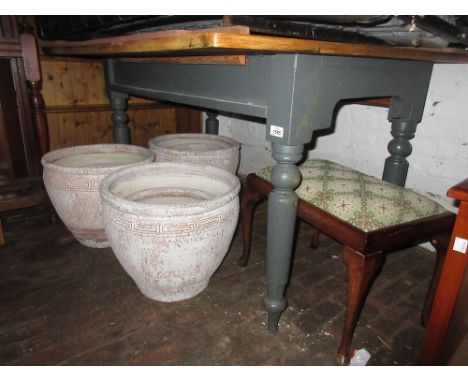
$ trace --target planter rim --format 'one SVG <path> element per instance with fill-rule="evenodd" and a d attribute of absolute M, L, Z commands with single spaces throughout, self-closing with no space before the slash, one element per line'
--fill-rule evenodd
<path fill-rule="evenodd" d="M 240 190 L 240 181 L 236 176 L 227 171 L 217 167 L 190 163 L 170 162 L 154 162 L 145 164 L 119 170 L 105 177 L 100 184 L 99 191 L 102 202 L 109 204 L 119 210 L 134 215 L 138 214 L 144 216 L 166 218 L 170 219 L 175 217 L 195 215 L 205 213 L 213 210 L 225 205 L 237 197 Z M 183 205 L 167 205 L 147 204 L 137 201 L 133 201 L 116 196 L 111 190 L 113 186 L 117 185 L 119 181 L 132 180 L 129 176 L 139 174 L 146 176 L 161 169 L 171 169 L 182 174 L 187 173 L 213 179 L 218 178 L 231 186 L 227 192 L 216 196 L 210 199 Z"/>
<path fill-rule="evenodd" d="M 184 133 L 180 134 L 168 134 L 152 138 L 148 141 L 148 145 L 151 150 L 159 150 L 171 153 L 182 155 L 196 155 L 202 153 L 213 156 L 221 155 L 225 155 L 226 151 L 232 150 L 235 151 L 240 149 L 240 144 L 233 139 L 228 137 L 217 135 L 198 133 Z M 221 141 L 231 145 L 232 146 L 224 149 L 212 150 L 180 150 L 172 149 L 169 147 L 159 146 L 158 144 L 165 141 L 174 139 L 175 138 L 196 138 L 201 140 L 212 141 Z"/>
<path fill-rule="evenodd" d="M 155 156 L 153 152 L 149 149 L 141 146 L 126 144 L 94 144 L 90 145 L 79 145 L 66 148 L 56 149 L 45 154 L 41 159 L 41 163 L 44 169 L 47 169 L 62 173 L 89 175 L 106 174 L 110 172 L 140 164 L 154 162 Z M 66 167 L 54 164 L 53 162 L 66 157 L 77 154 L 111 153 L 115 152 L 130 153 L 140 154 L 145 158 L 141 161 L 124 164 L 120 164 L 111 166 L 89 167 Z"/>

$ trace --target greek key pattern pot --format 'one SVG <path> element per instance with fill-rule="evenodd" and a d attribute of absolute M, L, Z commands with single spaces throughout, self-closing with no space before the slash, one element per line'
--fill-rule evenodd
<path fill-rule="evenodd" d="M 50 199 L 57 213 L 66 226 L 78 241 L 85 246 L 100 248 L 110 247 L 105 233 L 99 191 L 99 187 L 102 179 L 114 171 L 138 164 L 154 162 L 154 154 L 148 149 L 137 146 L 118 144 L 99 144 L 78 146 L 51 151 L 42 158 L 44 184 Z M 107 163 L 93 164 L 89 157 L 102 154 L 107 155 Z M 74 158 L 86 158 L 87 155 L 90 162 L 85 164 L 71 161 L 64 166 L 59 163 Z M 112 155 L 121 156 L 117 163 L 112 163 Z"/>
<path fill-rule="evenodd" d="M 230 138 L 222 136 L 206 134 L 169 134 L 153 138 L 149 141 L 149 147 L 155 154 L 155 162 L 182 162 L 209 165 L 224 169 L 234 174 L 236 173 L 239 163 L 239 153 L 240 147 L 239 143 Z"/>
<path fill-rule="evenodd" d="M 211 277 L 221 263 L 229 248 L 238 220 L 240 183 L 237 177 L 226 171 L 215 167 L 185 163 L 157 162 L 116 172 L 105 178 L 100 187 L 103 208 L 104 226 L 113 251 L 122 266 L 135 282 L 143 294 L 152 299 L 165 302 L 178 301 L 193 297 L 205 289 Z"/>

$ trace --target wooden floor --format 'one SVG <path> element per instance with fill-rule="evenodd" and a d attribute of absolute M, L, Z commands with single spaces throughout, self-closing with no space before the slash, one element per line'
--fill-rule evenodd
<path fill-rule="evenodd" d="M 289 307 L 283 315 L 277 335 L 269 334 L 265 328 L 266 315 L 262 307 L 262 299 L 265 289 L 264 263 L 266 207 L 261 205 L 256 214 L 252 259 L 248 267 L 241 268 L 235 264 L 241 250 L 240 234 L 237 232 L 227 257 L 211 280 L 207 289 L 193 299 L 176 303 L 159 303 L 144 297 L 117 261 L 110 249 L 89 249 L 75 242 L 59 247 L 53 241 L 66 231 L 62 225 L 47 222 L 26 226 L 19 224 L 4 227 L 6 245 L 0 248 L 0 365 L 334 365 L 343 319 L 346 290 L 346 276 L 342 262 L 340 245 L 322 235 L 320 250 L 309 250 L 309 228 L 301 223 L 298 235 L 292 276 L 288 291 Z M 424 331 L 420 323 L 420 312 L 434 261 L 433 255 L 419 247 L 390 254 L 367 299 L 353 342 L 354 349 L 366 348 L 371 355 L 368 365 L 412 365 L 416 360 Z"/>

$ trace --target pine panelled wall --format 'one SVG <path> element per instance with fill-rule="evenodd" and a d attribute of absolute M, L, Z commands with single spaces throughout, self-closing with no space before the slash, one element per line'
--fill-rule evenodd
<path fill-rule="evenodd" d="M 106 95 L 101 61 L 60 59 L 42 56 L 41 61 L 43 80 L 43 95 L 45 100 L 49 132 L 50 150 L 77 145 L 112 142 L 112 131 L 111 110 L 109 100 Z M 150 138 L 165 134 L 181 132 L 201 132 L 201 112 L 195 109 L 178 107 L 172 105 L 134 97 L 130 97 L 128 108 L 129 125 L 132 144 L 143 146 L 147 147 Z"/>

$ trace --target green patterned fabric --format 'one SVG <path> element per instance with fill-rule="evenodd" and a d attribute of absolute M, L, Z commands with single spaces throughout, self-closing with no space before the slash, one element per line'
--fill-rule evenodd
<path fill-rule="evenodd" d="M 309 160 L 299 166 L 302 176 L 302 184 L 295 190 L 300 198 L 316 206 L 366 232 L 412 221 L 444 212 L 444 208 L 432 200 L 408 189 L 386 182 L 332 162 L 325 160 Z M 270 172 L 272 167 L 266 167 L 255 174 L 270 182 Z"/>

